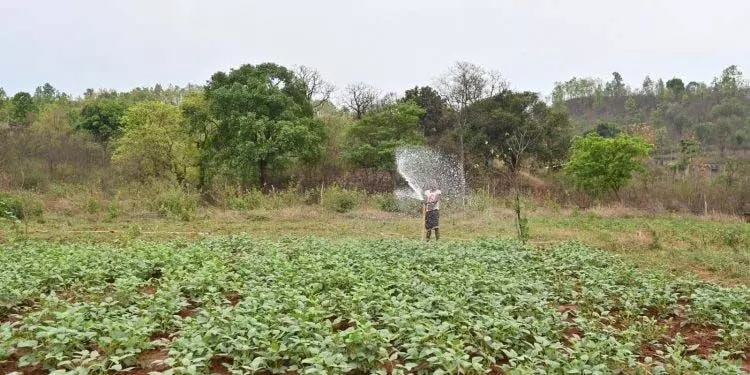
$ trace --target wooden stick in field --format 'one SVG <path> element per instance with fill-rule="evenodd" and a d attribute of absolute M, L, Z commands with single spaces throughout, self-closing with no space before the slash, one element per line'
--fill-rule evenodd
<path fill-rule="evenodd" d="M 422 226 L 421 235 L 422 240 L 425 240 L 426 238 L 426 202 L 423 202 L 422 217 Z"/>

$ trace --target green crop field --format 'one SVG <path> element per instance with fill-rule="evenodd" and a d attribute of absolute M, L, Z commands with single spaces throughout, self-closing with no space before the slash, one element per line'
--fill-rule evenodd
<path fill-rule="evenodd" d="M 104 374 L 117 372 L 179 374 L 226 373 L 289 374 L 403 374 L 662 373 L 739 374 L 750 367 L 750 288 L 718 286 L 695 278 L 639 269 L 604 252 L 571 242 L 540 249 L 501 239 L 426 244 L 410 240 L 324 239 L 309 236 L 259 240 L 241 235 L 166 242 L 135 241 L 121 246 L 110 244 L 58 244 L 42 241 L 0 245 L 0 373 Z"/>

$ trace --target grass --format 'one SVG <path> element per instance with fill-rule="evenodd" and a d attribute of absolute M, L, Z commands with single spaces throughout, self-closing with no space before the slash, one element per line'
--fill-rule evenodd
<path fill-rule="evenodd" d="M 528 212 L 531 242 L 539 247 L 569 239 L 612 252 L 640 267 L 663 269 L 680 273 L 694 272 L 706 279 L 726 285 L 750 284 L 750 225 L 732 217 L 701 217 L 688 215 L 654 216 L 627 210 L 596 208 L 588 211 L 552 210 L 537 206 Z M 386 212 L 364 207 L 345 213 L 336 213 L 316 205 L 306 206 L 298 205 L 269 210 L 263 209 L 241 211 L 199 208 L 191 220 L 173 216 L 164 217 L 148 212 L 112 215 L 104 211 L 77 215 L 56 211 L 45 213 L 43 219 L 29 219 L 26 226 L 15 226 L 6 221 L 0 228 L 0 241 L 13 241 L 25 238 L 45 239 L 55 241 L 87 241 L 124 242 L 135 238 L 162 239 L 219 234 L 247 233 L 263 238 L 276 238 L 280 235 L 312 235 L 329 238 L 382 238 L 417 239 L 421 232 L 419 215 Z M 516 229 L 512 211 L 495 204 L 486 209 L 469 211 L 442 209 L 441 239 L 447 241 L 463 241 L 481 237 L 516 236 Z"/>

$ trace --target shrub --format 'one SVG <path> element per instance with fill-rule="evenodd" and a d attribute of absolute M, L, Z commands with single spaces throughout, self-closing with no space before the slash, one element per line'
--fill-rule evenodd
<path fill-rule="evenodd" d="M 107 207 L 108 215 L 109 219 L 114 219 L 118 217 L 120 213 L 120 207 L 119 200 L 116 196 L 115 199 L 110 200 L 108 203 Z"/>
<path fill-rule="evenodd" d="M 227 204 L 229 208 L 235 210 L 252 210 L 256 209 L 261 208 L 263 201 L 263 194 L 259 190 L 254 189 L 246 191 L 244 194 L 238 195 L 233 195 L 229 196 Z"/>
<path fill-rule="evenodd" d="M 323 195 L 323 204 L 328 210 L 340 213 L 351 211 L 357 206 L 361 195 L 355 190 L 348 190 L 342 189 L 336 186 L 332 186 L 325 189 Z"/>
<path fill-rule="evenodd" d="M 43 203 L 35 197 L 28 194 L 20 195 L 0 194 L 0 218 L 4 218 L 20 220 L 37 217 L 41 217 L 44 211 Z"/>
<path fill-rule="evenodd" d="M 174 187 L 159 193 L 154 201 L 154 209 L 161 215 L 165 217 L 176 217 L 184 221 L 188 221 L 193 218 L 197 210 L 198 198 L 197 194 L 185 191 L 178 187 Z"/>
<path fill-rule="evenodd" d="M 375 207 L 383 211 L 388 212 L 401 212 L 402 209 L 396 197 L 392 194 L 384 194 L 380 193 L 382 194 L 377 194 L 372 197 Z"/>
<path fill-rule="evenodd" d="M 92 197 L 88 197 L 84 203 L 83 206 L 84 211 L 89 214 L 94 214 L 98 213 L 101 209 L 102 208 L 100 202 L 96 198 Z"/>

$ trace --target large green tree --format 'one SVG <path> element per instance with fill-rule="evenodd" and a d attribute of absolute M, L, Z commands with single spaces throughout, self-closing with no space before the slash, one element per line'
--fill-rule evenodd
<path fill-rule="evenodd" d="M 654 146 L 638 137 L 622 136 L 611 138 L 603 138 L 597 135 L 589 135 L 585 137 L 575 137 L 572 143 L 570 160 L 565 166 L 565 170 L 572 178 L 577 187 L 597 196 L 609 191 L 617 195 L 620 189 L 626 185 L 632 177 L 633 173 L 644 170 L 643 159 L 649 155 Z"/>
<path fill-rule="evenodd" d="M 10 101 L 9 119 L 11 123 L 21 124 L 19 125 L 27 126 L 31 123 L 33 114 L 37 109 L 32 97 L 28 92 L 19 92 L 14 95 Z"/>
<path fill-rule="evenodd" d="M 683 81 L 679 78 L 675 77 L 667 81 L 666 84 L 667 89 L 671 92 L 673 97 L 678 100 L 681 98 L 685 91 L 685 85 Z"/>
<path fill-rule="evenodd" d="M 412 101 L 424 110 L 424 113 L 420 116 L 419 123 L 420 130 L 425 137 L 440 135 L 447 129 L 449 124 L 446 120 L 446 116 L 449 110 L 446 100 L 434 89 L 429 86 L 415 87 L 406 91 L 404 97 L 401 102 Z"/>
<path fill-rule="evenodd" d="M 123 116 L 127 108 L 126 104 L 114 98 L 100 97 L 89 102 L 84 105 L 81 111 L 80 118 L 76 126 L 78 129 L 82 129 L 91 133 L 97 141 L 105 144 L 117 136 L 121 133 Z"/>
<path fill-rule="evenodd" d="M 113 160 L 126 168 L 132 174 L 143 180 L 147 178 L 174 178 L 179 183 L 185 182 L 195 168 L 198 158 L 198 149 L 188 130 L 185 126 L 181 111 L 173 105 L 155 101 L 147 101 L 131 106 L 126 112 L 123 118 L 123 134 L 116 142 L 116 146 L 113 156 Z"/>
<path fill-rule="evenodd" d="M 392 171 L 395 169 L 394 152 L 398 146 L 420 144 L 425 142 L 419 128 L 419 120 L 425 111 L 413 102 L 401 102 L 384 106 L 378 110 L 367 113 L 358 121 L 351 125 L 347 131 L 344 155 L 354 166 L 362 168 L 376 168 L 382 170 Z"/>
<path fill-rule="evenodd" d="M 552 109 L 534 93 L 505 90 L 499 94 L 476 103 L 470 107 L 472 121 L 469 128 L 468 137 L 473 150 L 482 153 L 485 158 L 502 160 L 513 175 L 517 173 L 522 162 L 529 156 L 534 156 L 540 161 L 552 164 L 563 160 L 568 148 L 570 125 L 567 114 Z"/>
<path fill-rule="evenodd" d="M 271 63 L 255 65 L 244 65 L 229 72 L 216 72 L 206 86 L 206 95 L 210 116 L 216 121 L 216 127 L 211 137 L 211 158 L 223 164 L 238 177 L 247 183 L 253 175 L 260 187 L 266 187 L 271 168 L 280 166 L 283 162 L 292 158 L 311 160 L 320 156 L 326 139 L 324 124 L 313 118 L 313 108 L 308 97 L 306 84 L 287 68 Z"/>

